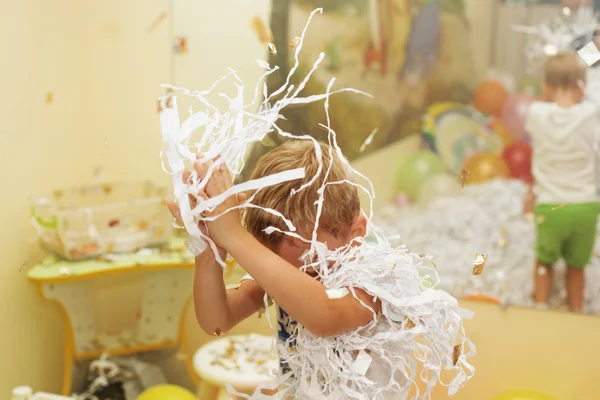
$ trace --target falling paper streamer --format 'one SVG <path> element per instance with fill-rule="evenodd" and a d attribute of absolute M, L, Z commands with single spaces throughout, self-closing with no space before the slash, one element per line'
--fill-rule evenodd
<path fill-rule="evenodd" d="M 600 52 L 596 46 L 594 42 L 590 42 L 577 52 L 579 55 L 588 66 L 591 66 L 600 60 Z"/>
<path fill-rule="evenodd" d="M 256 35 L 261 43 L 262 45 L 267 45 L 273 41 L 273 36 L 271 31 L 264 21 L 260 17 L 256 16 L 250 20 L 250 26 L 253 31 Z"/>
<path fill-rule="evenodd" d="M 361 146 L 359 150 L 359 153 L 361 153 L 365 150 L 368 145 L 370 145 L 374 137 L 378 132 L 378 128 L 375 128 L 366 139 Z"/>
<path fill-rule="evenodd" d="M 197 195 L 205 186 L 214 169 L 225 163 L 234 177 L 242 171 L 247 147 L 263 140 L 271 131 L 285 138 L 312 141 L 319 164 L 317 171 L 303 186 L 291 192 L 290 196 L 313 185 L 321 172 L 332 167 L 324 163 L 321 147 L 311 136 L 295 136 L 280 129 L 277 123 L 285 106 L 323 101 L 327 123 L 319 126 L 326 129 L 331 161 L 335 153 L 353 175 L 367 182 L 367 187 L 351 182 L 327 182 L 317 189 L 316 216 L 309 249 L 302 258 L 304 271 L 315 271 L 330 297 L 334 299 L 350 295 L 358 299 L 356 289 L 361 289 L 382 302 L 381 316 L 374 313 L 372 322 L 358 330 L 331 337 L 317 337 L 299 325 L 287 343 L 279 346 L 280 357 L 292 370 L 271 384 L 259 386 L 252 395 L 241 394 L 228 387 L 231 393 L 247 399 L 275 398 L 280 400 L 292 393 L 298 400 L 358 398 L 377 400 L 404 398 L 420 377 L 426 386 L 418 399 L 429 399 L 433 389 L 438 383 L 447 385 L 449 395 L 455 394 L 473 375 L 474 369 L 467 360 L 475 354 L 475 348 L 464 333 L 463 320 L 473 314 L 459 308 L 457 300 L 438 288 L 437 273 L 429 257 L 412 253 L 403 247 L 393 246 L 388 238 L 372 222 L 373 186 L 369 180 L 351 167 L 337 144 L 335 132 L 330 127 L 329 98 L 336 93 L 349 91 L 360 95 L 367 95 L 355 89 L 331 90 L 334 80 L 329 81 L 325 94 L 299 97 L 308 80 L 326 56 L 321 53 L 303 78 L 294 77 L 299 68 L 299 55 L 310 20 L 323 10 L 317 9 L 310 15 L 309 20 L 295 46 L 294 63 L 282 87 L 269 94 L 263 92 L 265 78 L 278 69 L 259 61 L 265 72 L 255 88 L 253 100 L 247 104 L 244 100 L 244 86 L 234 70 L 206 91 L 195 91 L 172 87 L 175 92 L 195 99 L 201 110 L 190 108 L 188 119 L 180 123 L 176 98 L 167 106 L 167 96 L 161 98 L 162 110 L 160 114 L 164 145 L 165 170 L 172 175 L 174 193 L 180 208 L 183 223 L 189 235 L 188 246 L 193 253 L 205 250 L 207 243 L 219 259 L 216 244 L 198 228 L 198 224 L 212 221 L 220 216 L 205 217 L 203 213 L 212 210 L 233 194 L 261 189 L 280 183 L 304 178 L 306 172 L 301 168 L 234 185 L 221 195 L 206 200 Z M 326 186 L 343 183 L 355 185 L 369 197 L 370 212 L 367 216 L 370 241 L 358 237 L 354 243 L 331 252 L 317 237 Z M 221 111 L 211 104 L 208 98 L 219 85 L 232 80 L 237 89 L 237 96 L 227 97 L 229 108 Z M 193 170 L 187 182 L 182 181 L 183 172 L 193 162 L 198 151 L 205 156 L 196 162 L 204 163 L 221 155 L 201 181 Z M 270 227 L 264 231 L 268 234 L 277 232 L 302 240 L 292 223 L 276 211 L 262 208 L 283 221 L 287 230 Z M 453 364 L 453 348 L 456 342 L 464 343 L 463 355 Z M 255 206 L 251 195 L 246 202 L 223 212 Z M 272 397 L 261 394 L 261 389 L 279 389 Z M 449 382 L 440 382 L 441 375 L 447 371 L 453 376 Z M 419 322 L 408 330 L 405 320 Z M 196 198 L 194 207 L 190 206 L 189 196 Z M 257 98 L 264 93 L 264 102 L 257 104 Z M 198 140 L 191 140 L 194 133 L 198 133 Z M 264 299 L 266 308 L 269 300 L 267 294 Z M 373 311 L 359 299 L 365 308 Z"/>

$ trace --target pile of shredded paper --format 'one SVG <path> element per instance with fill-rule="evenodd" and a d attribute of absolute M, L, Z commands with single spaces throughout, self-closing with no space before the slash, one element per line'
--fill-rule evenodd
<path fill-rule="evenodd" d="M 377 217 L 382 221 L 382 229 L 399 235 L 412 251 L 430 254 L 439 265 L 440 287 L 457 297 L 475 294 L 486 294 L 497 298 L 503 305 L 533 306 L 532 298 L 535 255 L 535 218 L 523 214 L 523 200 L 528 187 L 519 180 L 497 180 L 485 184 L 465 186 L 460 196 L 436 199 L 425 209 L 414 207 L 400 209 L 392 206 L 382 209 Z M 586 296 L 584 311 L 590 313 L 600 313 L 600 260 L 597 255 L 600 245 L 598 241 L 591 266 L 587 269 Z M 558 264 L 556 268 L 555 285 L 551 305 L 557 308 L 564 308 L 566 300 L 564 277 L 564 265 Z M 477 253 L 488 255 L 484 274 L 474 277 L 470 264 Z"/>
<path fill-rule="evenodd" d="M 456 299 L 438 288 L 438 278 L 434 265 L 426 255 L 409 253 L 403 246 L 393 246 L 383 233 L 369 221 L 369 232 L 373 240 L 360 239 L 357 245 L 330 251 L 316 239 L 317 222 L 305 259 L 305 268 L 312 267 L 319 272 L 321 281 L 332 299 L 355 294 L 354 289 L 359 287 L 382 301 L 382 313 L 374 314 L 371 324 L 356 331 L 328 338 L 318 338 L 300 326 L 290 340 L 295 341 L 295 350 L 290 352 L 288 346 L 279 346 L 280 357 L 289 365 L 291 372 L 276 379 L 271 386 L 258 388 L 252 396 L 237 394 L 241 397 L 255 399 L 262 398 L 333 399 L 408 399 L 430 399 L 433 388 L 440 382 L 448 387 L 449 394 L 456 393 L 475 372 L 467 359 L 475 354 L 475 348 L 464 333 L 463 318 L 470 317 L 470 313 L 459 308 Z M 374 195 L 370 181 L 351 168 L 343 156 L 329 122 L 329 97 L 338 91 L 349 91 L 366 95 L 354 89 L 331 91 L 334 81 L 330 81 L 325 94 L 305 97 L 300 96 L 305 85 L 324 58 L 324 54 L 320 55 L 306 76 L 295 86 L 291 81 L 299 65 L 299 57 L 308 23 L 295 47 L 295 62 L 283 86 L 273 93 L 267 93 L 264 79 L 278 69 L 258 60 L 265 71 L 255 90 L 254 100 L 245 105 L 242 83 L 234 71 L 205 91 L 193 91 L 169 86 L 171 92 L 161 100 L 161 121 L 166 157 L 185 228 L 190 235 L 188 247 L 195 255 L 204 250 L 207 243 L 215 251 L 215 244 L 198 228 L 209 219 L 201 214 L 220 204 L 227 197 L 241 192 L 261 190 L 281 182 L 303 178 L 306 172 L 302 168 L 235 185 L 221 196 L 205 199 L 197 195 L 210 178 L 211 170 L 203 181 L 193 171 L 187 183 L 182 181 L 183 171 L 193 163 L 197 152 L 203 152 L 205 162 L 220 154 L 221 159 L 213 164 L 213 170 L 224 162 L 235 176 L 241 172 L 247 148 L 273 131 L 287 138 L 314 141 L 316 155 L 321 157 L 321 147 L 309 136 L 296 136 L 281 130 L 276 124 L 284 107 L 324 100 L 327 124 L 322 126 L 329 134 L 330 151 L 338 154 L 352 174 L 365 180 L 367 187 L 351 182 L 368 194 L 372 201 Z M 219 94 L 228 100 L 229 108 L 223 112 L 209 102 L 209 97 L 220 83 L 233 79 L 238 93 L 232 98 Z M 194 98 L 187 120 L 180 124 L 175 92 Z M 299 238 L 292 223 L 274 210 L 264 209 L 284 220 L 288 230 L 282 233 Z M 331 166 L 321 163 L 316 175 L 296 192 L 311 186 L 319 175 Z M 322 211 L 324 187 L 320 187 L 316 221 Z M 261 389 L 276 388 L 277 394 L 269 396 L 261 394 Z M 251 196 L 239 208 L 256 207 Z M 187 196 L 196 197 L 197 205 L 192 209 Z M 449 382 L 441 382 L 441 374 L 451 377 Z M 473 264 L 468 259 L 463 267 L 468 268 Z M 440 259 L 440 268 L 448 260 Z M 312 12 L 310 19 L 322 9 Z M 262 94 L 264 101 L 256 103 Z M 326 185 L 341 183 L 329 181 Z"/>

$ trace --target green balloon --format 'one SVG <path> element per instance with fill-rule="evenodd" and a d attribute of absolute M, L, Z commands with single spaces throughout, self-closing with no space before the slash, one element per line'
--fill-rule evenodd
<path fill-rule="evenodd" d="M 402 164 L 396 175 L 396 188 L 399 192 L 403 192 L 413 201 L 417 199 L 422 183 L 432 176 L 445 173 L 447 169 L 442 160 L 435 154 L 429 151 L 418 151 L 408 156 Z"/>

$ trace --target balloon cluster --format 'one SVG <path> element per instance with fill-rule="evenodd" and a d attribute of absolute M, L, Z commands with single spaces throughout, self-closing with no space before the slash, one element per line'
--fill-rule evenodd
<path fill-rule="evenodd" d="M 472 107 L 454 103 L 437 103 L 430 107 L 423 120 L 423 137 L 428 149 L 413 153 L 405 159 L 396 175 L 397 205 L 404 205 L 410 202 L 416 202 L 425 205 L 438 196 L 454 196 L 465 184 L 483 183 L 496 179 L 516 178 L 527 183 L 532 183 L 531 164 L 532 151 L 529 143 L 530 139 L 525 127 L 525 120 L 529 106 L 535 100 L 530 95 L 523 93 L 509 93 L 503 84 L 496 80 L 487 80 L 480 83 L 474 93 Z"/>

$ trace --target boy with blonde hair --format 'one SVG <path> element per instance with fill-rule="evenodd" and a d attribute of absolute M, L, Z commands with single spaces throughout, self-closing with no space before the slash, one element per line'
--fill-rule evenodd
<path fill-rule="evenodd" d="M 532 168 L 534 183 L 528 201 L 535 204 L 536 236 L 535 301 L 538 306 L 545 307 L 549 300 L 553 277 L 552 266 L 562 257 L 567 265 L 567 288 L 569 309 L 580 313 L 583 303 L 584 283 L 584 268 L 590 261 L 595 244 L 597 216 L 599 210 L 597 184 L 597 133 L 600 121 L 597 107 L 594 103 L 583 100 L 587 68 L 576 52 L 564 52 L 551 57 L 545 64 L 542 86 L 544 99 L 535 102 L 530 106 L 526 120 L 526 128 L 531 136 L 533 149 Z"/>
<path fill-rule="evenodd" d="M 449 385 L 449 393 L 455 393 L 471 377 L 474 370 L 466 360 L 474 354 L 474 347 L 464 333 L 462 318 L 471 314 L 459 309 L 456 300 L 442 291 L 432 289 L 421 274 L 435 274 L 432 263 L 423 255 L 404 253 L 404 249 L 391 247 L 388 241 L 377 234 L 377 245 L 365 242 L 368 220 L 361 212 L 357 186 L 352 181 L 352 171 L 338 148 L 308 140 L 297 140 L 284 143 L 261 158 L 254 171 L 251 181 L 304 167 L 304 178 L 272 185 L 245 196 L 231 196 L 213 210 L 202 214 L 201 229 L 218 247 L 218 255 L 223 259 L 229 253 L 248 273 L 236 287 L 226 288 L 222 268 L 210 248 L 197 256 L 193 293 L 197 321 L 205 332 L 218 335 L 225 333 L 263 307 L 265 295 L 276 304 L 278 340 L 281 375 L 278 396 L 292 395 L 301 399 L 311 399 L 323 395 L 341 398 L 357 393 L 374 400 L 400 399 L 426 385 L 423 398 L 427 398 L 440 378 L 441 371 L 449 369 L 457 374 Z M 232 189 L 233 178 L 219 158 L 208 162 L 201 155 L 193 165 L 199 180 L 211 175 L 199 196 L 208 201 Z M 242 203 L 245 208 L 245 229 L 235 208 Z M 181 216 L 176 204 L 169 203 L 170 210 L 178 220 Z M 297 229 L 290 233 L 290 223 Z"/>
<path fill-rule="evenodd" d="M 356 288 L 357 296 L 346 296 L 340 299 L 329 299 L 324 286 L 312 277 L 299 269 L 304 263 L 299 259 L 309 247 L 317 209 L 316 202 L 319 197 L 317 190 L 326 182 L 337 182 L 351 179 L 343 163 L 335 153 L 328 174 L 327 167 L 331 161 L 328 145 L 320 144 L 322 152 L 322 170 L 318 175 L 319 162 L 313 142 L 305 140 L 287 142 L 272 150 L 260 159 L 253 173 L 252 180 L 301 166 L 305 168 L 306 178 L 283 183 L 255 192 L 252 203 L 258 207 L 270 208 L 289 219 L 304 239 L 290 237 L 278 232 L 266 234 L 265 229 L 271 226 L 285 230 L 282 219 L 255 207 L 246 209 L 245 230 L 235 213 L 226 214 L 207 226 L 211 237 L 220 247 L 222 260 L 228 252 L 248 273 L 238 287 L 227 290 L 224 282 L 223 269 L 217 262 L 210 248 L 196 257 L 196 268 L 193 293 L 196 316 L 201 328 L 209 334 L 229 331 L 240 322 L 261 309 L 265 290 L 277 305 L 279 343 L 285 343 L 298 322 L 315 335 L 323 337 L 352 331 L 371 322 L 373 314 L 361 301 L 378 313 L 381 304 L 361 290 Z M 320 218 L 317 240 L 326 244 L 331 251 L 339 248 L 366 234 L 366 218 L 360 214 L 360 204 L 357 188 L 349 183 L 326 185 L 322 213 Z M 218 171 L 209 182 L 205 193 L 207 197 L 216 196 L 232 183 L 227 171 Z M 194 164 L 198 175 L 204 177 L 211 163 Z M 315 176 L 316 180 L 311 186 L 290 196 L 291 190 L 298 190 Z M 234 205 L 231 197 L 227 204 L 214 211 L 215 215 Z M 178 211 L 174 203 L 168 204 L 175 217 L 179 218 Z M 285 373 L 287 366 L 281 365 Z"/>

